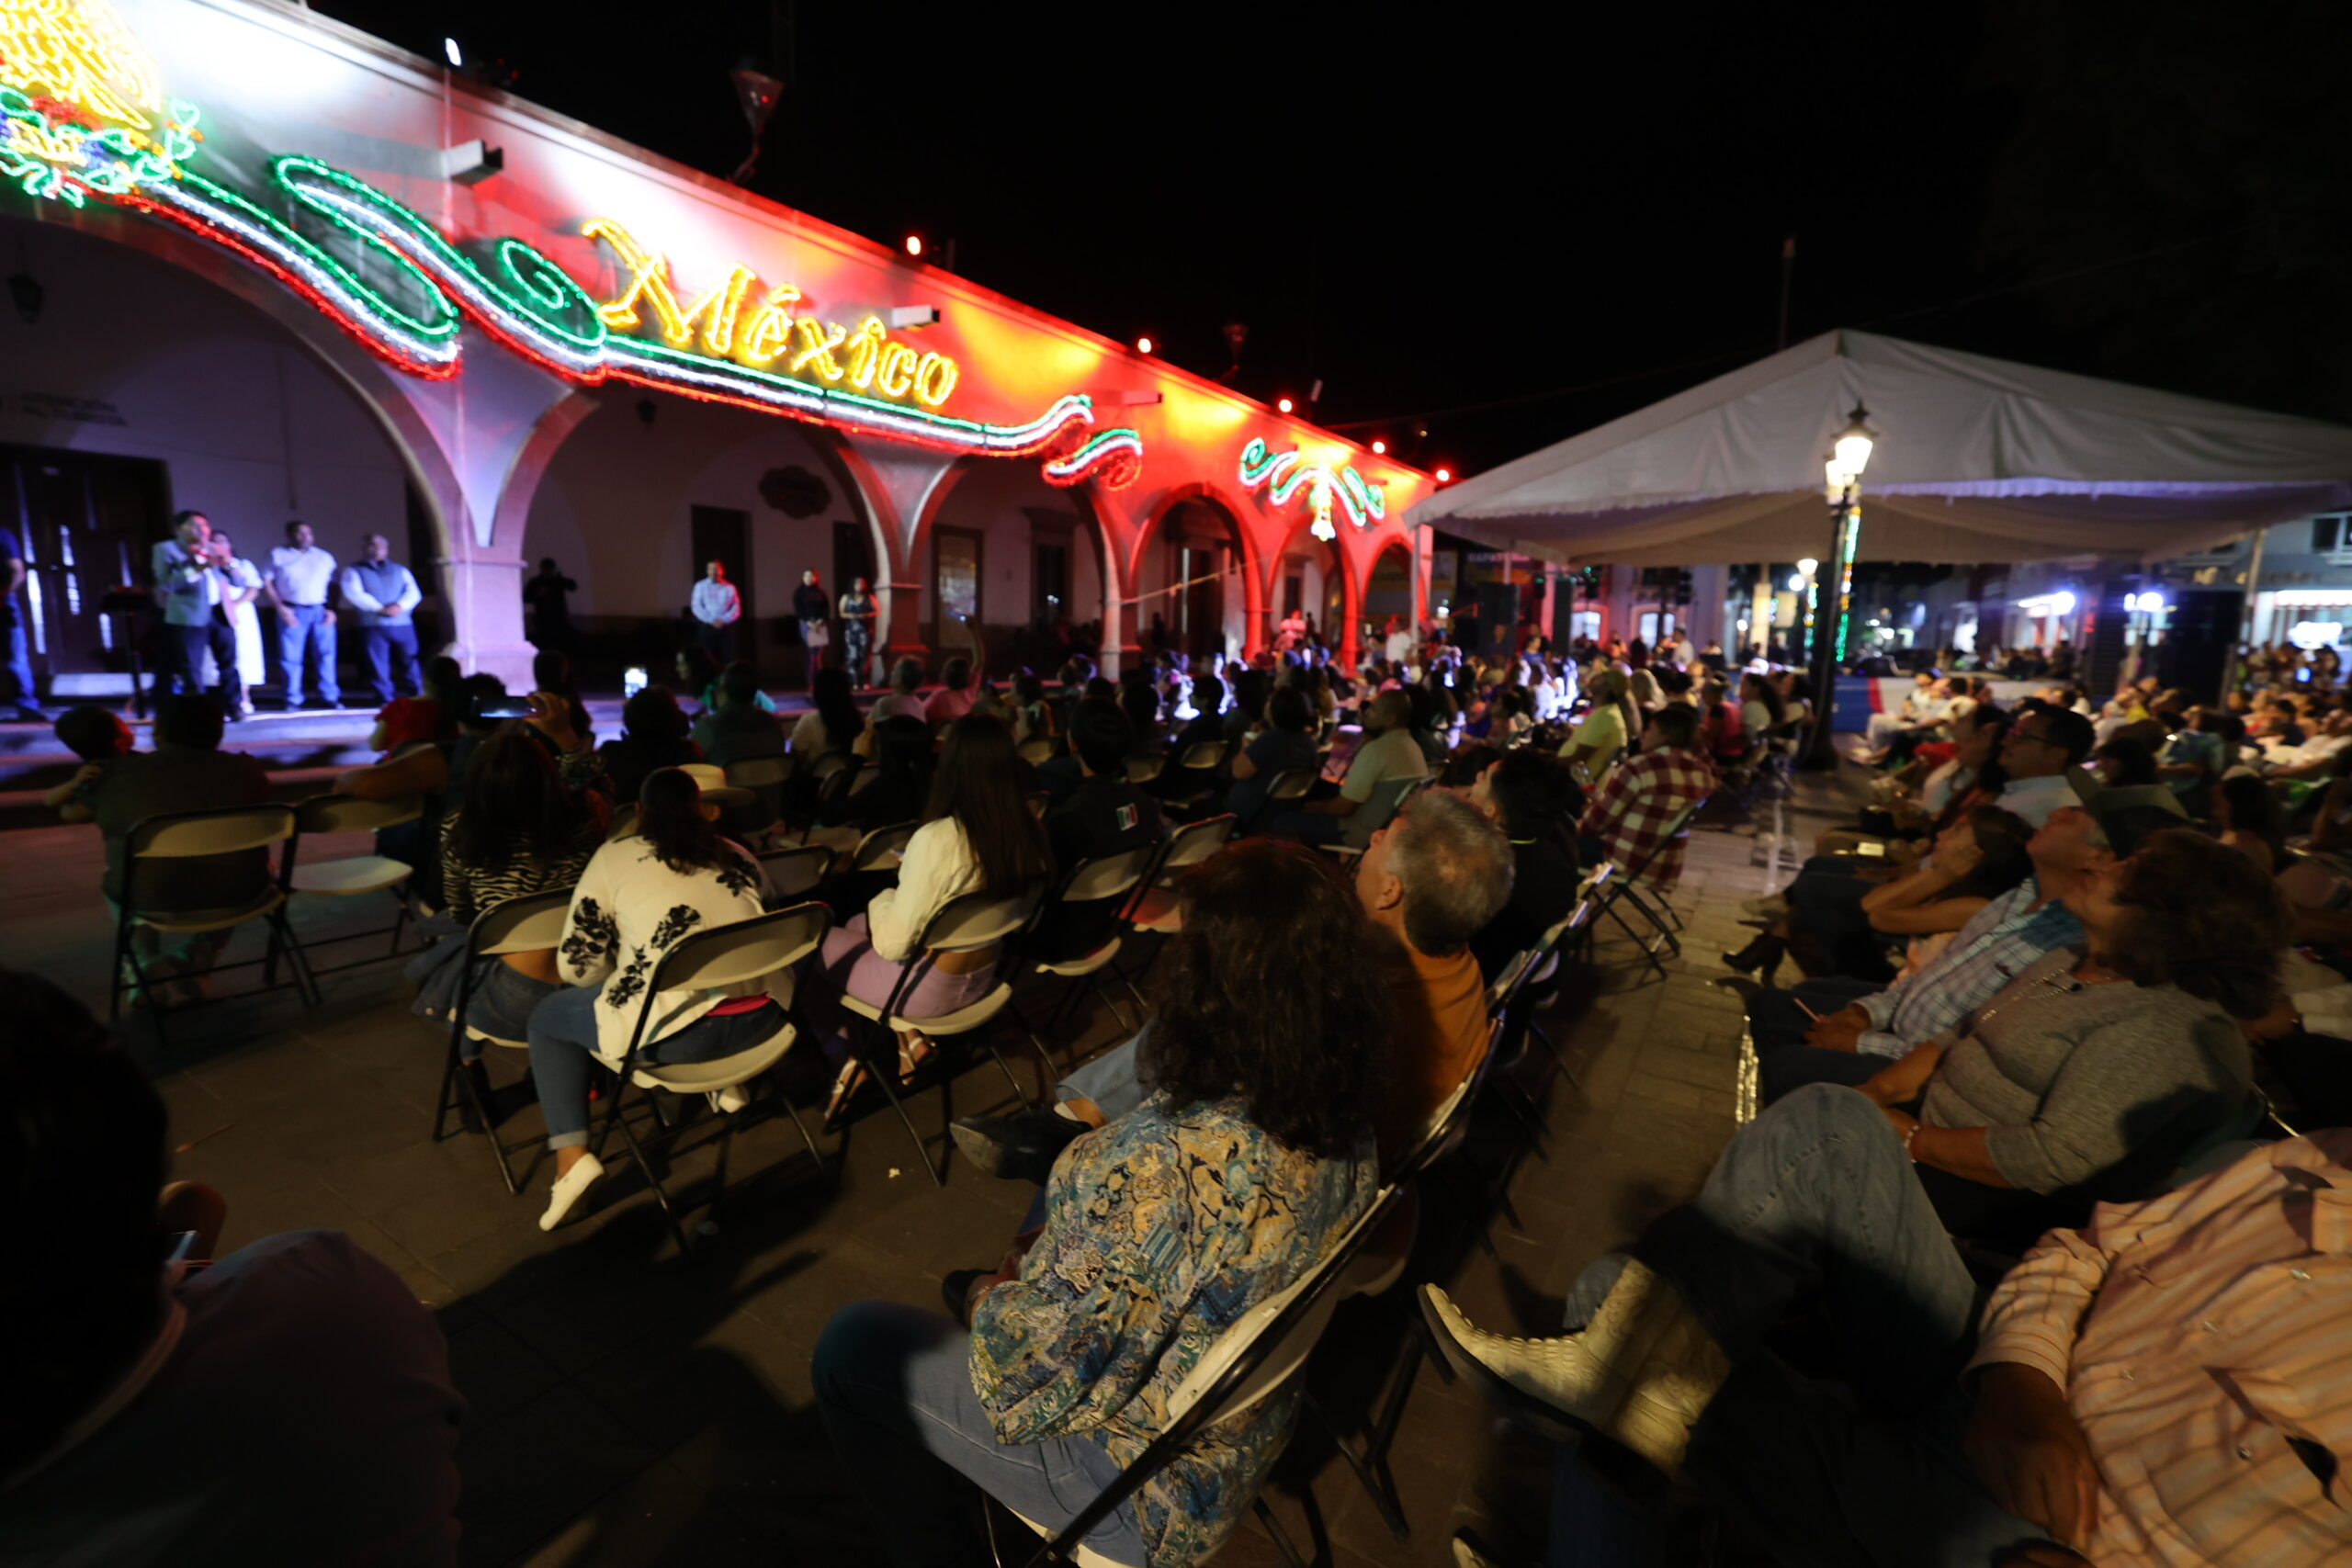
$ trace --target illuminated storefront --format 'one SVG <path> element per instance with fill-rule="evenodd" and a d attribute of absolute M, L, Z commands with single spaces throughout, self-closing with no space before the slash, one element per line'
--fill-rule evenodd
<path fill-rule="evenodd" d="M 303 515 L 340 556 L 383 531 L 435 589 L 442 635 L 470 665 L 513 673 L 527 660 L 517 579 L 546 555 L 581 583 L 574 613 L 589 624 L 659 622 L 683 604 L 705 552 L 727 553 L 772 626 L 803 570 L 875 579 L 886 652 L 936 649 L 965 613 L 993 627 L 1094 619 L 1113 657 L 1150 637 L 1195 651 L 1263 647 L 1293 582 L 1310 580 L 1352 646 L 1375 570 L 1420 584 L 1403 516 L 1431 479 L 1094 333 L 450 73 L 300 9 L 214 0 L 0 0 L 0 221 L 17 320 L 0 320 L 0 446 L 16 471 L 67 487 L 45 500 L 18 479 L 45 663 L 54 671 L 107 662 L 106 629 L 87 626 L 96 595 L 130 575 L 173 506 L 200 507 L 262 557 L 288 516 Z"/>

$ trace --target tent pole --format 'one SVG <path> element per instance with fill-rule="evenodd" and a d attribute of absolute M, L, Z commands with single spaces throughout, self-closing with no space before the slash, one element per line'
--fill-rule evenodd
<path fill-rule="evenodd" d="M 2250 649 L 2258 628 L 2256 605 L 2267 527 L 2257 527 L 2249 533 L 2252 541 L 2248 567 L 2245 574 L 2239 635 L 2233 644 L 2224 667 L 2221 690 L 2216 698 L 2216 702 L 2225 702 L 2229 693 L 2238 687 L 2243 650 Z"/>

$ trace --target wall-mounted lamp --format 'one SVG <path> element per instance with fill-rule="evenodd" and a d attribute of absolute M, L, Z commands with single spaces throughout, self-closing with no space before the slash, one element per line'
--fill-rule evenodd
<path fill-rule="evenodd" d="M 889 308 L 885 317 L 886 325 L 895 331 L 914 330 L 938 323 L 942 318 L 941 310 L 935 306 L 919 305 Z"/>
<path fill-rule="evenodd" d="M 503 148 L 490 147 L 480 138 L 441 150 L 441 174 L 445 179 L 470 186 L 503 172 Z"/>

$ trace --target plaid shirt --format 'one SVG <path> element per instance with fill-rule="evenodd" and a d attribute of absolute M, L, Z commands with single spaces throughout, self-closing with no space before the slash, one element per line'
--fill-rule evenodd
<path fill-rule="evenodd" d="M 1860 1052 L 1899 1057 L 1917 1045 L 1949 1033 L 1970 1013 L 2049 951 L 2081 943 L 2084 932 L 2075 916 L 2054 898 L 2037 910 L 2030 908 L 2040 896 L 2036 880 L 2030 875 L 2008 893 L 1991 901 L 1964 925 L 1937 956 L 1917 973 L 1859 1002 L 1871 1017 L 1871 1027 L 1857 1042 Z"/>
<path fill-rule="evenodd" d="M 1705 757 L 1690 750 L 1666 748 L 1628 757 L 1611 770 L 1592 799 L 1581 822 L 1581 833 L 1600 840 L 1611 861 L 1629 874 L 1646 863 L 1643 880 L 1661 889 L 1671 889 L 1679 880 L 1685 847 L 1683 837 L 1668 837 L 1685 813 L 1703 803 L 1715 788 L 1716 777 Z"/>

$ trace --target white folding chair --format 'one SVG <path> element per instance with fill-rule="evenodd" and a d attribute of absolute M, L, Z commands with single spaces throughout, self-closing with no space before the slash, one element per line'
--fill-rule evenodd
<path fill-rule="evenodd" d="M 1166 757 L 1158 753 L 1126 759 L 1125 766 L 1129 783 L 1138 785 L 1148 784 L 1159 777 L 1166 766 Z"/>
<path fill-rule="evenodd" d="M 290 895 L 356 898 L 380 892 L 393 893 L 398 914 L 390 926 L 323 940 L 342 942 L 390 932 L 390 944 L 384 957 L 401 956 L 400 941 L 412 913 L 406 887 L 415 870 L 409 863 L 373 852 L 322 862 L 301 863 L 300 857 L 302 838 L 325 834 L 379 830 L 420 819 L 425 804 L 422 795 L 379 801 L 332 793 L 299 803 L 295 807 L 295 830 L 281 858 L 280 886 Z M 312 971 L 314 976 L 380 960 L 359 960 L 353 964 Z"/>
<path fill-rule="evenodd" d="M 1377 781 L 1369 795 L 1350 817 L 1342 819 L 1351 831 L 1361 822 L 1367 844 L 1372 834 L 1389 825 L 1407 799 L 1431 782 L 1430 775 L 1397 775 Z M 1363 846 L 1339 843 L 1317 846 L 1343 861 L 1354 861 L 1365 852 Z"/>
<path fill-rule="evenodd" d="M 849 858 L 847 871 L 854 873 L 896 872 L 906 847 L 920 825 L 910 820 L 876 829 L 864 834 Z"/>
<path fill-rule="evenodd" d="M 273 978 L 277 955 L 283 951 L 290 960 L 298 990 L 307 1004 L 316 1006 L 320 998 L 305 954 L 286 916 L 287 892 L 277 880 L 267 875 L 266 851 L 270 845 L 290 842 L 295 831 L 295 812 L 284 805 L 262 805 L 158 815 L 137 823 L 126 838 L 113 969 L 110 976 L 109 1021 L 119 1021 L 126 963 L 152 1013 L 159 1041 L 168 1042 L 162 1017 L 167 1009 L 149 977 L 132 938 L 135 927 L 190 935 L 227 930 L 256 919 L 269 924 L 271 942 L 266 957 L 173 974 L 175 981 L 261 964 Z M 258 850 L 265 853 L 261 890 L 229 906 L 194 909 L 141 908 L 141 867 L 161 861 L 220 856 Z"/>
<path fill-rule="evenodd" d="M 433 1124 L 432 1142 L 438 1143 L 445 1137 L 448 1112 L 461 1108 L 460 1096 L 473 1103 L 510 1195 L 521 1190 L 509 1159 L 510 1150 L 499 1137 L 491 1107 L 481 1100 L 472 1080 L 462 1072 L 463 1041 L 469 1040 L 526 1051 L 528 1042 L 492 1035 L 467 1021 L 476 973 L 482 962 L 512 953 L 551 951 L 560 945 L 573 891 L 568 886 L 506 899 L 479 913 L 469 928 L 467 944 L 450 1012 L 445 1066 Z"/>
<path fill-rule="evenodd" d="M 781 908 L 811 896 L 830 874 L 834 856 L 832 849 L 822 843 L 761 852 L 758 855 L 768 883 L 766 900 L 770 908 Z"/>
<path fill-rule="evenodd" d="M 1080 863 L 1067 876 L 1046 905 L 1046 919 L 1055 908 L 1080 909 L 1125 899 L 1152 874 L 1166 846 L 1155 841 L 1129 851 Z M 1101 973 L 1108 967 L 1141 1003 L 1142 998 L 1116 962 L 1123 943 L 1118 930 L 1120 908 L 1108 909 L 1104 940 L 1085 953 L 1064 959 L 1037 959 L 1032 973 L 1085 984 L 1069 984 L 1046 1021 L 1045 1033 L 1050 1040 L 1064 1017 L 1084 997 L 1099 987 Z M 1111 1004 L 1123 1030 L 1134 1031 L 1122 1010 Z"/>
<path fill-rule="evenodd" d="M 1055 753 L 1055 742 L 1050 737 L 1034 737 L 1020 743 L 1016 750 L 1021 760 L 1034 766 L 1048 761 Z"/>
<path fill-rule="evenodd" d="M 831 924 L 831 910 L 812 901 L 722 925 L 684 938 L 666 953 L 648 986 L 628 1050 L 616 1069 L 618 1082 L 596 1143 L 599 1148 L 616 1125 L 662 1211 L 683 1254 L 692 1247 L 680 1213 L 648 1156 L 648 1149 L 674 1142 L 684 1126 L 650 1126 L 642 1140 L 624 1114 L 631 1089 L 650 1104 L 653 1091 L 709 1097 L 723 1123 L 709 1197 L 685 1208 L 714 1209 L 729 1192 L 725 1170 L 740 1112 L 728 1110 L 719 1096 L 761 1078 L 788 1050 L 798 1035 L 788 1003 L 775 1009 L 775 1027 L 758 1042 L 727 1057 L 671 1065 L 645 1059 L 645 1034 L 658 998 L 682 990 L 737 987 L 760 980 L 790 987 L 792 969 L 820 947 Z M 779 1089 L 776 1095 L 802 1138 L 821 1177 L 829 1174 L 819 1146 L 797 1110 Z M 715 1230 L 715 1223 L 705 1221 L 704 1233 Z"/>
<path fill-rule="evenodd" d="M 885 1002 L 878 1006 L 844 992 L 842 1005 L 880 1032 L 884 1048 L 876 1060 L 858 1049 L 859 1030 L 853 1025 L 850 1042 L 906 1128 L 934 1183 L 944 1187 L 944 1177 L 907 1111 L 897 1079 L 896 1034 L 917 1031 L 933 1042 L 943 1066 L 945 1040 L 976 1034 L 1025 1107 L 1033 1103 L 986 1032 L 1000 1013 L 1012 1010 L 1051 1073 L 1051 1057 L 1013 1003 L 1010 976 L 1018 972 L 1016 956 L 1009 948 L 999 957 L 996 984 L 980 998 L 945 1014 L 917 1016 L 902 1013 L 901 1004 L 943 953 L 969 953 L 1005 942 L 1030 925 L 1041 903 L 1041 892 L 1034 889 L 1008 897 L 976 892 L 950 901 L 933 916 L 918 941 L 919 956 L 904 964 Z M 946 1076 L 942 1072 L 944 1143 L 953 1121 L 952 1105 L 946 1103 Z"/>

